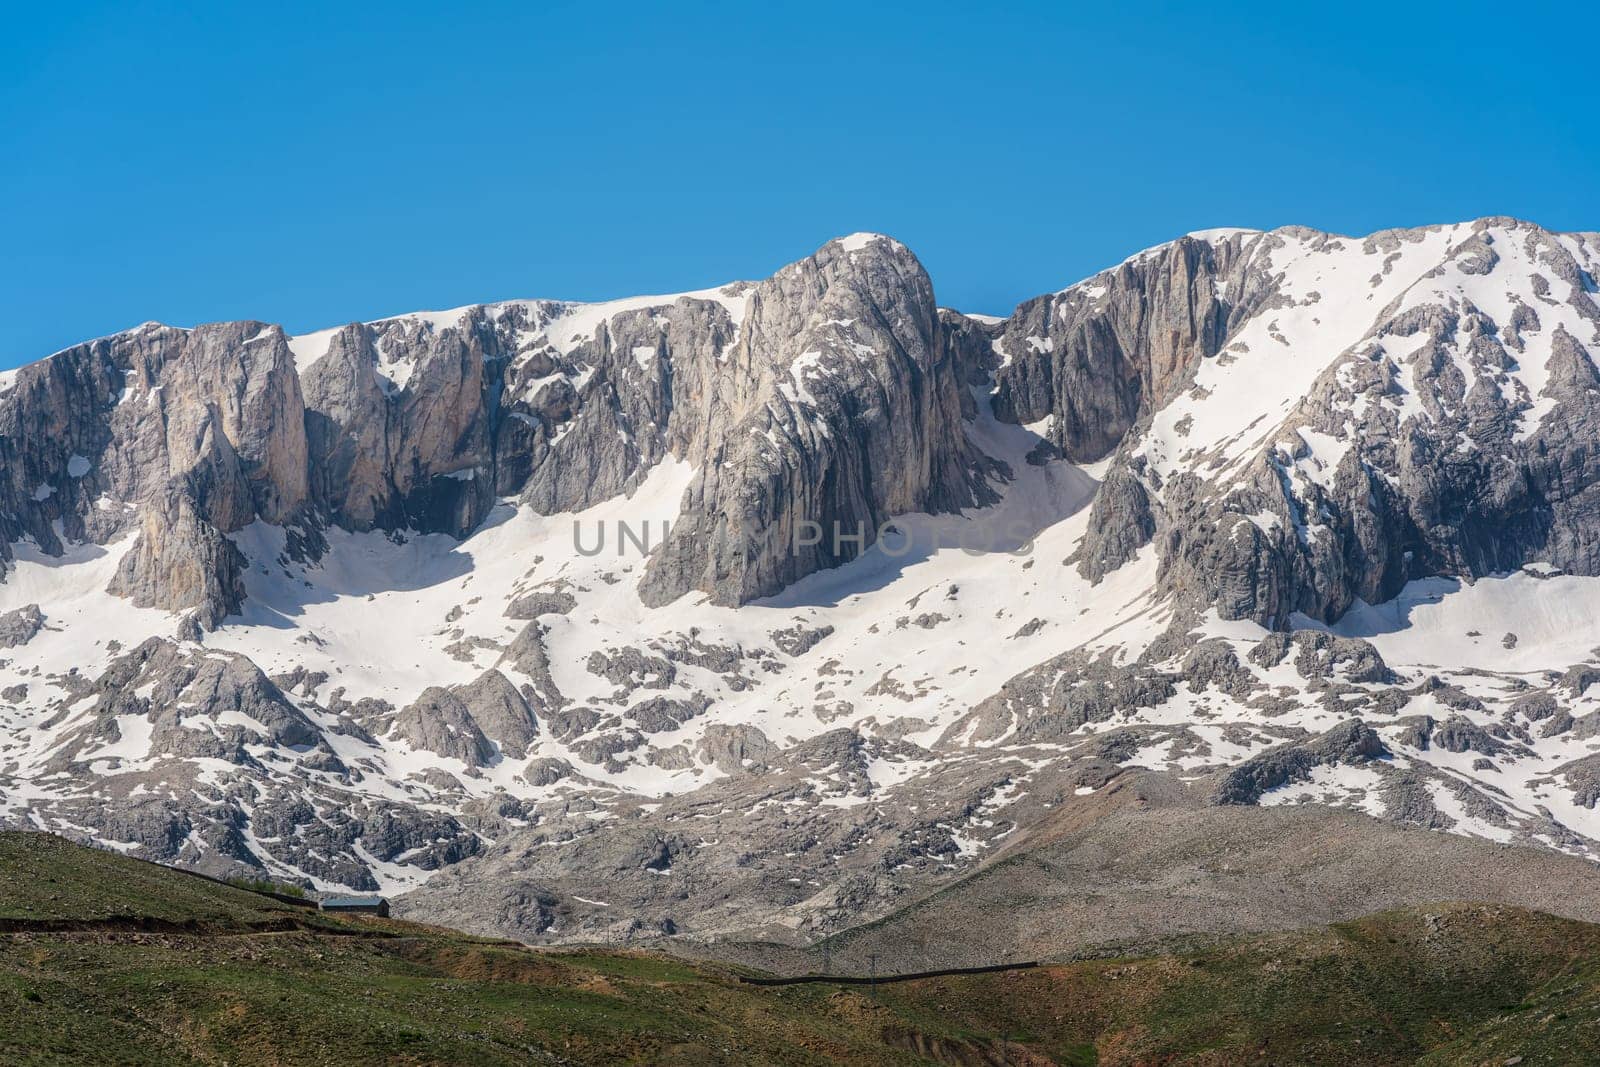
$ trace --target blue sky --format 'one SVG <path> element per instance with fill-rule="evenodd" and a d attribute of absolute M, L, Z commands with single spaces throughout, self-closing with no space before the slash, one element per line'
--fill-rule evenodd
<path fill-rule="evenodd" d="M 0 367 L 151 319 L 179 324 L 256 317 L 298 331 L 404 311 L 515 297 L 595 298 L 686 289 L 768 273 L 835 235 L 866 229 L 897 235 L 923 258 L 942 304 L 995 314 L 1193 228 L 1299 223 L 1345 232 L 1511 213 L 1562 229 L 1600 229 L 1600 77 L 1594 65 L 1597 5 L 1255 5 L 1211 6 L 896 4 L 711 5 L 475 4 L 468 10 L 397 2 L 328 5 L 8 4 L 0 60 Z"/>

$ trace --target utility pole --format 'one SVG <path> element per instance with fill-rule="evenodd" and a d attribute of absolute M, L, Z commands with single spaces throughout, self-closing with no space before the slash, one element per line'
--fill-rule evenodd
<path fill-rule="evenodd" d="M 877 953 L 873 953 L 869 955 L 870 969 L 870 994 L 872 999 L 876 1002 L 876 979 L 877 963 L 879 957 Z"/>
<path fill-rule="evenodd" d="M 823 942 L 823 975 L 831 974 L 831 939 L 825 939 Z"/>

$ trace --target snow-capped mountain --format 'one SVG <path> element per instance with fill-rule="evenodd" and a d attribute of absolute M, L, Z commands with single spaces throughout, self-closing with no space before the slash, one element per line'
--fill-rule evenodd
<path fill-rule="evenodd" d="M 1352 239 L 1301 229 L 1191 233 L 996 320 L 944 310 L 910 250 L 876 234 L 840 238 L 762 282 L 594 305 L 529 300 L 408 315 L 295 337 L 262 322 L 140 328 L 72 348 L 0 378 L 0 824 L 45 826 L 171 863 L 411 894 L 413 912 L 531 938 L 838 928 L 1009 854 L 1137 772 L 1199 809 L 1307 804 L 1353 809 L 1387 821 L 1600 859 L 1600 421 L 1600 237 L 1488 219 Z"/>

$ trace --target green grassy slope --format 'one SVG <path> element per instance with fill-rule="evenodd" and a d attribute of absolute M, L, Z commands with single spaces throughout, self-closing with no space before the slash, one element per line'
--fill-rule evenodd
<path fill-rule="evenodd" d="M 198 924 L 216 928 L 242 929 L 292 916 L 303 917 L 316 913 L 277 902 L 271 898 L 112 853 L 84 848 L 50 834 L 0 833 L 0 923 L 31 924 L 140 918 L 160 922 Z"/>
<path fill-rule="evenodd" d="M 997 1032 L 1068 1063 L 1382 1063 L 1497 1064 L 1521 1054 L 1523 1063 L 1600 1064 L 1600 928 L 1512 908 L 1459 904 L 1385 913 L 1325 928 L 1241 939 L 1215 949 L 1179 955 L 1083 962 L 980 980 L 939 979 L 883 989 L 884 1004 L 914 1024 L 933 1021 L 968 1034 Z M 1484 1047 L 1504 1048 L 1501 1059 L 1484 1058 Z"/>
<path fill-rule="evenodd" d="M 36 835 L 0 834 L 0 916 L 12 922 L 0 938 L 0 1063 L 248 1064 L 497 1063 L 606 1064 L 1258 1064 L 1327 1063 L 1538 1064 L 1600 1062 L 1600 928 L 1513 908 L 1455 905 L 1387 913 L 1324 929 L 1254 937 L 1189 954 L 1084 962 L 990 975 L 945 977 L 866 988 L 824 984 L 768 988 L 742 984 L 732 972 L 648 955 L 608 951 L 540 952 L 375 917 L 326 920 L 252 894 Z M 140 916 L 168 924 L 141 929 Z"/>

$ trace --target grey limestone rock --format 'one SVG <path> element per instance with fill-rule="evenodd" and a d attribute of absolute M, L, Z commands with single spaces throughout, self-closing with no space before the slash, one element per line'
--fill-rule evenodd
<path fill-rule="evenodd" d="M 1548 692 L 1527 693 L 1512 701 L 1508 709 L 1510 713 L 1523 716 L 1531 721 L 1542 721 L 1550 718 L 1561 710 L 1559 704 L 1554 695 Z"/>
<path fill-rule="evenodd" d="M 484 734 L 460 695 L 436 686 L 424 690 L 416 700 L 401 711 L 395 720 L 395 732 L 415 747 L 460 760 L 470 767 L 481 767 L 492 763 L 497 755 L 495 747 Z"/>
<path fill-rule="evenodd" d="M 1309 741 L 1293 743 L 1256 756 L 1224 774 L 1213 795 L 1213 802 L 1219 804 L 1255 804 L 1265 792 L 1303 778 L 1316 766 L 1334 764 L 1365 764 L 1389 753 L 1378 734 L 1360 720 L 1350 720 Z"/>
<path fill-rule="evenodd" d="M 808 627 L 798 623 L 788 628 L 774 631 L 769 635 L 777 648 L 789 656 L 797 658 L 804 655 L 835 631 L 831 624 L 818 627 Z"/>
<path fill-rule="evenodd" d="M 712 724 L 703 733 L 697 749 L 699 758 L 727 774 L 735 774 L 761 770 L 781 752 L 759 728 L 746 724 Z"/>
<path fill-rule="evenodd" d="M 144 605 L 198 612 L 207 627 L 238 608 L 237 567 L 226 538 L 255 520 L 306 528 L 295 552 L 318 553 L 317 525 L 466 534 L 483 522 L 497 496 L 515 496 L 538 512 L 573 511 L 632 490 L 666 456 L 686 460 L 701 469 L 668 543 L 652 556 L 641 593 L 659 603 L 698 587 L 731 604 L 772 593 L 809 572 L 853 557 L 891 513 L 964 507 L 988 493 L 960 429 L 966 385 L 965 344 L 948 336 L 963 320 L 938 314 L 926 275 L 912 255 L 892 239 L 836 241 L 763 283 L 728 288 L 726 299 L 685 298 L 615 312 L 581 335 L 556 341 L 546 332 L 570 307 L 539 301 L 468 307 L 456 319 L 410 316 L 345 327 L 313 341 L 255 321 L 182 329 L 150 325 L 73 348 L 23 370 L 0 402 L 0 547 L 29 535 L 48 552 L 61 551 L 60 537 L 104 543 L 135 529 L 140 540 L 112 588 Z M 791 551 L 796 524 L 812 518 L 865 530 L 865 541 Z M 560 595 L 521 610 L 562 610 Z"/>
<path fill-rule="evenodd" d="M 1472 751 L 1493 756 L 1505 749 L 1504 743 L 1493 737 L 1482 727 L 1468 719 L 1460 717 L 1451 717 L 1434 731 L 1433 742 L 1445 750 L 1458 753 Z"/>
<path fill-rule="evenodd" d="M 1581 664 L 1570 667 L 1556 684 L 1574 698 L 1581 697 L 1600 679 L 1600 667 L 1587 664 Z"/>
<path fill-rule="evenodd" d="M 198 621 L 209 627 L 217 626 L 225 616 L 239 612 L 245 595 L 242 574 L 245 561 L 234 544 L 202 516 L 191 494 L 182 488 L 172 488 L 147 505 L 141 529 L 131 549 L 122 559 L 108 591 L 130 598 L 138 606 L 175 610 L 192 609 Z"/>
<path fill-rule="evenodd" d="M 1587 808 L 1593 809 L 1600 801 L 1600 755 L 1590 755 L 1569 762 L 1557 768 L 1554 774 L 1562 778 L 1572 792 L 1573 802 Z"/>
<path fill-rule="evenodd" d="M 624 713 L 625 717 L 633 721 L 646 733 L 656 733 L 675 729 L 704 712 L 711 702 L 701 695 L 690 699 L 678 699 L 658 696 L 649 698 L 631 707 Z"/>
<path fill-rule="evenodd" d="M 1197 361 L 1215 355 L 1226 341 L 1232 324 L 1244 318 L 1271 296 L 1270 279 L 1250 267 L 1242 235 L 1213 243 L 1186 237 L 1056 294 L 1038 297 L 1017 307 L 995 347 L 1011 358 L 996 372 L 996 412 L 1003 420 L 1027 424 L 1054 415 L 1049 439 L 1069 461 L 1090 463 L 1111 453 L 1140 418 L 1165 402 L 1182 384 Z"/>
<path fill-rule="evenodd" d="M 1119 665 L 1104 657 L 1092 658 L 1080 651 L 1072 651 L 1051 659 L 1008 680 L 999 692 L 983 701 L 947 729 L 939 740 L 940 747 L 958 742 L 986 742 L 1010 735 L 1017 741 L 1049 741 L 1067 736 L 1086 723 L 1108 721 L 1118 714 L 1162 704 L 1176 693 L 1177 676 L 1142 663 Z"/>
<path fill-rule="evenodd" d="M 1092 509 L 1088 533 L 1074 561 L 1091 581 L 1124 564 L 1146 543 L 1156 544 L 1163 590 L 1191 605 L 1284 628 L 1294 611 L 1332 622 L 1359 598 L 1373 604 L 1391 599 L 1408 580 L 1433 574 L 1471 579 L 1538 561 L 1578 575 L 1600 573 L 1600 552 L 1586 532 L 1600 498 L 1600 463 L 1580 442 L 1600 418 L 1600 374 L 1595 371 L 1592 328 L 1577 335 L 1562 325 L 1544 326 L 1534 308 L 1517 298 L 1509 321 L 1496 321 L 1469 301 L 1424 302 L 1376 309 L 1368 338 L 1341 355 L 1230 482 L 1216 484 L 1199 465 L 1161 479 L 1148 468 L 1144 437 L 1153 408 L 1183 389 L 1202 362 L 1228 359 L 1227 340 L 1235 324 L 1281 305 L 1275 277 L 1262 269 L 1266 254 L 1292 240 L 1304 255 L 1337 244 L 1339 238 L 1293 230 L 1184 239 L 1020 310 L 1007 325 L 998 402 L 1020 423 L 1053 415 L 1052 439 L 1069 458 L 1115 457 Z M 1430 273 L 1496 277 L 1505 272 L 1504 242 L 1515 242 L 1552 274 L 1568 279 L 1567 306 L 1592 324 L 1599 313 L 1571 246 L 1536 226 L 1508 219 L 1484 219 Z M 1547 382 L 1539 399 L 1496 385 L 1524 354 L 1529 336 L 1541 332 L 1548 351 Z M 1313 479 L 1297 475 L 1313 459 L 1302 431 L 1341 443 L 1341 462 Z M 1402 419 L 1399 405 L 1375 401 L 1414 391 L 1421 411 Z M 1518 429 L 1536 400 L 1548 407 L 1535 426 Z M 1403 231 L 1400 246 L 1420 240 L 1424 231 Z M 1556 301 L 1546 280 L 1543 301 Z"/>
<path fill-rule="evenodd" d="M 1340 680 L 1355 683 L 1391 683 L 1397 680 L 1373 645 L 1363 639 L 1342 637 L 1321 631 L 1303 630 L 1292 634 L 1274 633 L 1266 635 L 1248 654 L 1249 660 L 1265 668 L 1275 667 L 1291 656 L 1298 675 L 1308 680 Z"/>
<path fill-rule="evenodd" d="M 587 671 L 610 682 L 624 697 L 638 689 L 667 689 L 676 678 L 676 670 L 671 660 L 630 646 L 609 651 L 595 651 L 589 656 L 586 665 Z"/>
<path fill-rule="evenodd" d="M 489 669 L 468 685 L 457 687 L 453 692 L 466 709 L 472 720 L 486 736 L 499 743 L 501 751 L 510 757 L 519 759 L 526 756 L 530 745 L 538 738 L 539 726 L 535 713 L 515 686 L 499 670 Z"/>
<path fill-rule="evenodd" d="M 0 380 L 0 577 L 22 543 L 47 556 L 119 550 L 110 591 L 172 614 L 159 628 L 180 638 L 106 649 L 106 672 L 34 668 L 28 656 L 59 639 L 51 603 L 0 617 L 0 645 L 19 650 L 1 696 L 14 720 L 61 732 L 42 771 L 83 788 L 50 807 L 49 817 L 170 861 L 221 872 L 291 865 L 309 877 L 372 889 L 390 861 L 442 872 L 420 898 L 455 901 L 485 927 L 572 938 L 734 928 L 805 937 L 935 888 L 996 842 L 1025 843 L 1019 807 L 1075 819 L 1116 803 L 1202 807 L 1217 819 L 1327 765 L 1363 765 L 1366 774 L 1328 777 L 1412 826 L 1452 827 L 1441 807 L 1501 827 L 1530 752 L 1600 736 L 1590 664 L 1539 681 L 1405 662 L 1403 679 L 1368 641 L 1321 632 L 1360 600 L 1379 605 L 1416 579 L 1427 596 L 1491 574 L 1600 574 L 1599 378 L 1593 280 L 1573 258 L 1582 240 L 1491 219 L 1447 247 L 1403 298 L 1363 306 L 1319 374 L 1244 430 L 1208 438 L 1203 409 L 1162 422 L 1164 405 L 1207 399 L 1203 376 L 1240 358 L 1240 326 L 1333 309 L 1285 288 L 1285 256 L 1316 256 L 1348 240 L 1297 230 L 1188 236 L 994 321 L 938 308 L 923 268 L 895 241 L 866 235 L 833 242 L 767 280 L 694 296 L 582 309 L 554 302 L 512 302 L 363 323 L 295 340 L 260 322 L 141 328 L 76 347 Z M 686 596 L 773 620 L 712 635 L 681 622 L 553 653 L 606 609 L 544 556 L 501 589 L 476 586 L 447 617 L 440 650 L 475 666 L 416 696 L 348 701 L 337 677 L 293 662 L 326 640 L 308 629 L 266 676 L 215 629 L 246 607 L 244 544 L 257 578 L 315 562 L 348 531 L 463 536 L 509 520 L 508 502 L 547 515 L 629 497 L 656 474 L 680 479 L 642 562 L 622 559 L 599 579 L 656 607 Z M 993 614 L 996 647 L 1019 659 L 1002 689 L 983 700 L 831 650 L 830 608 L 797 581 L 860 556 L 883 523 L 907 512 L 947 514 L 987 503 L 1007 478 L 1049 479 L 1052 464 L 1106 462 L 1071 567 L 1098 583 L 1136 559 L 1154 566 L 1119 625 L 1083 645 L 1065 613 L 1021 598 L 1059 559 L 1027 560 L 1030 582 Z M 885 611 L 882 634 L 925 642 L 965 625 L 974 604 L 950 583 L 942 601 Z M 651 767 L 703 787 L 645 803 L 621 773 Z M 1494 310 L 1424 291 L 1449 271 L 1494 285 Z M 1516 821 L 1561 848 L 1594 849 L 1547 812 Z M 1264 641 L 1203 637 L 1214 615 L 1268 626 Z M 1013 448 L 1004 463 L 981 454 L 991 403 Z M 779 684 L 746 722 L 721 712 L 772 675 Z M 1581 759 L 1555 773 L 1587 805 L 1597 792 Z M 1462 789 L 1426 769 L 1444 751 L 1482 787 Z M 1433 230 L 1374 236 L 1379 251 L 1416 248 Z M 1548 361 L 1535 398 L 1513 372 L 1533 357 Z M 0 790 L 12 799 L 17 743 L 0 757 Z M 1140 648 L 1120 643 L 1152 619 L 1168 631 Z M 1139 777 L 1123 763 L 1155 761 L 1185 771 Z M 1536 280 L 1505 275 L 1527 252 L 1540 263 Z M 1309 739 L 1298 724 L 1347 720 Z"/>
<path fill-rule="evenodd" d="M 27 533 L 49 552 L 61 550 L 54 524 L 71 540 L 105 542 L 137 528 L 139 543 L 112 588 L 144 604 L 179 610 L 198 607 L 212 625 L 238 600 L 225 535 L 257 519 L 283 524 L 298 515 L 307 499 L 307 465 L 301 391 L 293 360 L 281 331 L 250 321 L 178 330 L 150 325 L 67 350 L 21 371 L 17 385 L 0 397 L 0 465 L 8 499 L 0 544 Z"/>
<path fill-rule="evenodd" d="M 904 247 L 886 237 L 832 242 L 756 287 L 728 362 L 736 369 L 733 380 L 700 401 L 707 410 L 687 451 L 700 469 L 685 495 L 682 514 L 659 552 L 651 555 L 639 594 L 649 604 L 664 604 L 695 588 L 719 603 L 735 605 L 776 593 L 805 574 L 850 560 L 872 544 L 880 527 L 893 515 L 914 511 L 950 511 L 987 496 L 960 429 L 959 367 L 945 338 L 926 273 Z"/>
<path fill-rule="evenodd" d="M 543 642 L 543 630 L 538 622 L 528 622 L 518 634 L 497 661 L 497 668 L 512 669 L 530 680 L 524 694 L 538 715 L 565 707 L 568 701 L 557 686 L 551 673 L 548 653 Z"/>
<path fill-rule="evenodd" d="M 1454 820 L 1439 811 L 1423 779 L 1412 773 L 1401 773 L 1391 777 L 1382 791 L 1381 797 L 1387 817 L 1403 824 L 1434 830 L 1446 830 L 1454 826 Z"/>
<path fill-rule="evenodd" d="M 1183 675 L 1194 689 L 1201 690 L 1213 685 L 1241 702 L 1247 701 L 1260 686 L 1254 675 L 1240 663 L 1232 647 L 1227 642 L 1213 640 L 1200 643 L 1185 658 L 1182 670 Z"/>
<path fill-rule="evenodd" d="M 1318 631 L 1301 631 L 1293 634 L 1293 642 L 1299 650 L 1295 660 L 1296 670 L 1307 679 L 1336 677 L 1353 683 L 1390 683 L 1397 680 L 1374 646 L 1362 639 L 1342 637 Z"/>
<path fill-rule="evenodd" d="M 508 603 L 505 613 L 508 618 L 520 620 L 532 620 L 546 614 L 567 614 L 576 606 L 576 600 L 572 594 L 563 590 L 536 590 L 517 597 Z"/>
<path fill-rule="evenodd" d="M 27 644 L 44 627 L 45 617 L 38 604 L 29 604 L 0 615 L 0 648 L 14 648 Z"/>
<path fill-rule="evenodd" d="M 542 757 L 530 761 L 522 773 L 523 779 L 533 786 L 548 786 L 572 776 L 575 772 L 570 763 L 556 757 Z"/>

